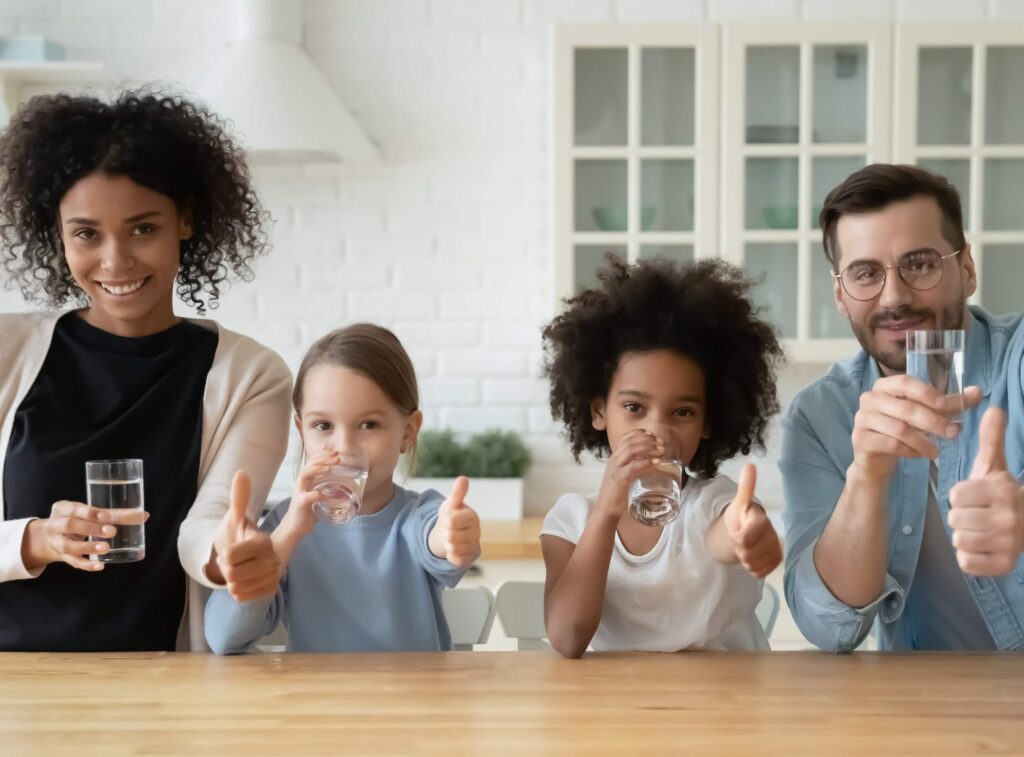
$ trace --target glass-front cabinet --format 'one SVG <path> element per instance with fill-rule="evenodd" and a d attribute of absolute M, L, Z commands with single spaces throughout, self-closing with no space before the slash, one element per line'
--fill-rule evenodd
<path fill-rule="evenodd" d="M 714 255 L 717 230 L 717 97 L 713 88 L 700 83 L 717 79 L 718 61 L 717 30 L 709 27 L 656 26 L 652 27 L 602 27 L 558 29 L 555 37 L 556 73 L 555 123 L 556 289 L 560 299 L 597 283 L 597 271 L 611 254 L 630 261 L 656 257 L 679 261 Z"/>
<path fill-rule="evenodd" d="M 826 362 L 852 355 L 857 346 L 846 320 L 836 311 L 830 266 L 823 254 L 818 218 L 826 194 L 849 174 L 868 163 L 891 160 L 918 164 L 947 176 L 961 191 L 968 234 L 979 267 L 980 289 L 973 300 L 999 313 L 1024 309 L 1020 291 L 1024 273 L 1024 24 L 893 24 L 881 22 L 808 23 L 586 27 L 558 28 L 555 33 L 554 170 L 555 291 L 559 299 L 596 283 L 596 274 L 609 253 L 630 261 L 652 257 L 681 261 L 717 255 L 744 267 L 758 281 L 753 294 L 783 335 L 790 357 L 798 362 Z"/>
<path fill-rule="evenodd" d="M 723 191 L 721 254 L 759 280 L 753 294 L 779 329 L 794 360 L 822 360 L 851 354 L 856 349 L 847 321 L 836 311 L 830 267 L 823 253 L 818 218 L 826 194 L 844 178 L 867 163 L 888 159 L 890 108 L 890 29 L 889 25 L 856 23 L 839 25 L 729 25 L 723 31 L 722 161 Z"/>
<path fill-rule="evenodd" d="M 996 313 L 1018 312 L 1024 309 L 1024 92 L 1024 34 L 1019 27 L 987 24 L 930 25 L 902 25 L 897 32 L 897 93 L 895 155 L 898 161 L 913 163 L 946 176 L 960 191 L 967 234 L 979 275 L 979 289 L 971 300 Z"/>

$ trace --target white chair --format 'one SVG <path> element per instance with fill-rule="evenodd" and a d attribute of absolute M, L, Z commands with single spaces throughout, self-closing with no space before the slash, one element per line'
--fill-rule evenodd
<path fill-rule="evenodd" d="M 472 651 L 475 644 L 483 644 L 487 642 L 496 614 L 496 598 L 487 587 L 475 587 L 450 589 L 442 593 L 442 605 L 450 630 L 454 651 Z"/>
<path fill-rule="evenodd" d="M 766 637 L 770 638 L 779 613 L 780 605 L 780 599 L 779 594 L 775 588 L 765 582 L 763 590 L 762 598 L 755 610 L 755 615 L 762 626 L 764 630 Z"/>
<path fill-rule="evenodd" d="M 506 581 L 497 585 L 495 594 L 499 618 L 506 635 L 517 640 L 517 649 L 521 651 L 551 650 L 546 640 L 546 629 L 544 623 L 544 583 L 536 581 Z"/>

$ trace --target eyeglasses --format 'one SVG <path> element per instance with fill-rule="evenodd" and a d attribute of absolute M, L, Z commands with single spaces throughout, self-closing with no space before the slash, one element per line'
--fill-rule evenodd
<path fill-rule="evenodd" d="M 925 291 L 935 288 L 941 282 L 944 269 L 944 261 L 960 253 L 962 248 L 944 256 L 933 250 L 921 250 L 909 252 L 903 255 L 895 265 L 885 266 L 873 261 L 859 261 L 852 263 L 838 274 L 832 274 L 833 278 L 839 279 L 843 288 L 850 297 L 859 301 L 867 301 L 875 298 L 883 291 L 888 269 L 897 269 L 900 277 L 907 286 L 918 291 Z"/>

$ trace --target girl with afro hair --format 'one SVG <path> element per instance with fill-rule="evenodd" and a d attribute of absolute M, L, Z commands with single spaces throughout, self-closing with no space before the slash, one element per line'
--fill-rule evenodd
<path fill-rule="evenodd" d="M 738 485 L 717 471 L 721 462 L 762 445 L 769 418 L 778 410 L 774 371 L 783 354 L 774 331 L 750 303 L 750 284 L 738 269 L 720 261 L 707 260 L 680 266 L 661 261 L 644 261 L 629 266 L 613 258 L 599 276 L 601 286 L 573 297 L 543 332 L 552 415 L 564 424 L 576 461 L 584 449 L 608 460 L 598 493 L 562 495 L 545 519 L 541 539 L 546 568 L 545 619 L 549 640 L 562 655 L 576 658 L 588 650 L 677 651 L 687 649 L 748 650 L 769 648 L 754 612 L 763 591 L 763 578 L 781 562 L 781 541 L 753 494 L 756 470 L 748 463 Z M 630 484 L 664 469 L 662 455 L 676 457 L 680 507 L 677 519 L 652 526 L 630 515 Z M 675 437 L 674 456 L 664 438 Z"/>
<path fill-rule="evenodd" d="M 127 91 L 110 103 L 92 96 L 37 96 L 16 112 L 0 140 L 0 271 L 26 298 L 49 311 L 0 315 L 0 650 L 77 651 L 204 649 L 201 587 L 226 586 L 242 599 L 274 593 L 278 569 L 269 540 L 252 525 L 286 450 L 291 380 L 287 367 L 273 351 L 210 320 L 183 318 L 174 313 L 174 293 L 201 313 L 216 304 L 228 280 L 250 278 L 250 261 L 267 249 L 266 217 L 252 188 L 243 154 L 211 112 L 187 100 L 147 91 Z M 141 459 L 146 516 L 144 549 L 122 550 L 114 538 L 125 521 L 118 512 L 88 505 L 84 463 L 104 459 Z"/>

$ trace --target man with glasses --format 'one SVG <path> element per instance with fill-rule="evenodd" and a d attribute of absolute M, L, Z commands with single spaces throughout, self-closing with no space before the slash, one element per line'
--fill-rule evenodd
<path fill-rule="evenodd" d="M 784 416 L 780 466 L 785 490 L 786 598 L 799 628 L 810 641 L 823 650 L 845 652 L 859 646 L 874 624 L 880 650 L 1024 650 L 1024 493 L 1015 477 L 1024 472 L 1024 328 L 1021 315 L 995 316 L 966 302 L 978 287 L 975 264 L 964 234 L 958 193 L 945 179 L 912 166 L 875 164 L 853 174 L 827 196 L 820 217 L 837 309 L 848 318 L 863 351 L 831 367 L 828 373 L 798 394 Z M 954 404 L 931 386 L 906 375 L 906 333 L 916 330 L 966 329 L 962 429 L 951 420 Z"/>

